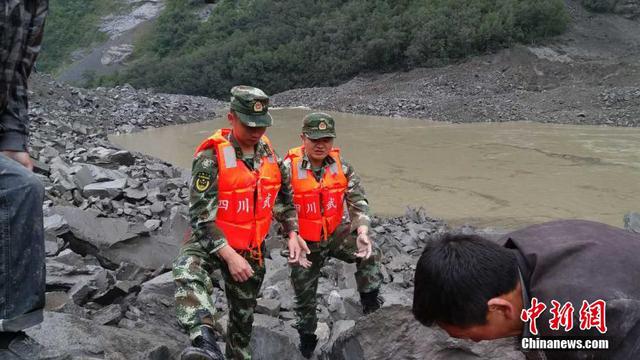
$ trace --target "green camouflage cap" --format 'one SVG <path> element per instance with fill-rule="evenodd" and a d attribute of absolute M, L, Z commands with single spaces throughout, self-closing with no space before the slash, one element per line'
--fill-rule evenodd
<path fill-rule="evenodd" d="M 231 90 L 231 109 L 235 111 L 242 123 L 250 127 L 268 127 L 272 125 L 273 121 L 271 116 L 268 112 L 269 97 L 261 90 L 257 88 L 248 86 L 241 85 L 239 86 L 234 86 Z"/>
<path fill-rule="evenodd" d="M 306 135 L 309 139 L 317 139 L 329 137 L 334 138 L 336 137 L 335 127 L 335 123 L 333 118 L 329 115 L 325 113 L 317 112 L 306 115 L 303 120 L 303 124 L 302 133 Z"/>

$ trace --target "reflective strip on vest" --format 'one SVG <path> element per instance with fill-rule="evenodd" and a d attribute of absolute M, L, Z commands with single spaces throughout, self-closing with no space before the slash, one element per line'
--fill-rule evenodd
<path fill-rule="evenodd" d="M 237 166 L 237 162 L 235 150 L 233 147 L 224 147 L 223 152 L 224 161 L 225 163 L 225 167 L 229 169 L 232 168 L 236 168 Z"/>
<path fill-rule="evenodd" d="M 303 180 L 307 178 L 307 170 L 302 167 L 302 161 L 299 161 L 298 164 L 298 174 L 297 178 L 301 180 Z"/>
<path fill-rule="evenodd" d="M 338 173 L 338 166 L 337 162 L 335 162 L 329 166 L 331 167 L 329 168 L 331 173 L 335 175 L 336 174 Z"/>

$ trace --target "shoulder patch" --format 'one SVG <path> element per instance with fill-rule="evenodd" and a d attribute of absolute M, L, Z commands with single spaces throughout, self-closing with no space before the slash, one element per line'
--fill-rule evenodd
<path fill-rule="evenodd" d="M 200 171 L 202 172 L 198 172 L 194 178 L 194 187 L 197 192 L 202 193 L 206 191 L 211 187 L 212 183 L 212 178 L 210 173 L 204 172 Z"/>

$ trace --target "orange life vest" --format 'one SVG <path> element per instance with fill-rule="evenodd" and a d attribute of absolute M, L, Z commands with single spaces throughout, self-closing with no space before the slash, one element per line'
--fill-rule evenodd
<path fill-rule="evenodd" d="M 340 158 L 340 152 L 338 148 L 333 148 L 329 154 L 335 161 L 326 169 L 320 182 L 316 181 L 312 171 L 302 168 L 303 152 L 302 146 L 289 150 L 287 156 L 291 161 L 292 176 L 291 180 L 294 196 L 294 203 L 298 217 L 300 235 L 304 240 L 317 242 L 323 239 L 326 240 L 336 229 L 341 223 L 343 214 L 345 193 L 348 185 L 348 181 L 342 169 Z"/>
<path fill-rule="evenodd" d="M 218 165 L 218 206 L 215 223 L 223 232 L 229 245 L 236 250 L 245 251 L 256 251 L 260 254 L 260 247 L 269 230 L 272 219 L 272 210 L 279 190 L 281 186 L 281 174 L 269 139 L 264 135 L 261 140 L 267 144 L 271 150 L 271 156 L 262 158 L 261 165 L 258 170 L 250 170 L 242 161 L 238 161 L 235 149 L 228 139 L 231 129 L 221 129 L 200 144 L 196 151 L 196 155 L 204 150 L 215 147 Z"/>

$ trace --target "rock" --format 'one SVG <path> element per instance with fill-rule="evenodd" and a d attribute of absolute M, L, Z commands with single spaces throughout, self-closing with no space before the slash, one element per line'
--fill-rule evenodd
<path fill-rule="evenodd" d="M 172 336 L 167 336 L 161 332 L 151 331 L 140 331 L 101 325 L 89 320 L 82 319 L 73 315 L 59 313 L 45 312 L 43 323 L 25 330 L 28 335 L 48 349 L 57 350 L 62 349 L 73 356 L 83 359 L 88 359 L 85 354 L 102 354 L 113 353 L 115 349 L 126 352 L 128 359 L 136 359 L 161 346 L 166 346 L 173 355 L 179 353 L 188 341 L 188 336 L 177 332 Z"/>
<path fill-rule="evenodd" d="M 140 213 L 141 214 L 147 217 L 151 217 L 153 215 L 148 206 L 141 206 L 137 208 Z"/>
<path fill-rule="evenodd" d="M 47 289 L 62 290 L 66 290 L 71 288 L 77 283 L 86 281 L 87 283 L 92 285 L 98 283 L 100 278 L 106 271 L 100 267 L 95 265 L 86 265 L 76 266 L 65 263 L 65 258 L 59 256 L 52 258 L 46 258 L 46 283 Z M 61 254 L 65 253 L 65 249 Z"/>
<path fill-rule="evenodd" d="M 144 224 L 144 225 L 150 232 L 154 231 L 160 227 L 161 221 L 159 220 L 147 220 Z"/>
<path fill-rule="evenodd" d="M 119 327 L 127 329 L 135 329 L 136 327 L 137 322 L 133 320 L 131 320 L 127 318 L 122 318 L 118 324 L 118 328 Z"/>
<path fill-rule="evenodd" d="M 47 292 L 45 295 L 45 310 L 50 311 L 58 311 L 62 310 L 65 306 L 71 302 L 71 300 L 65 292 L 61 291 L 57 291 L 53 292 Z"/>
<path fill-rule="evenodd" d="M 121 263 L 119 267 L 115 272 L 116 280 L 123 280 L 137 282 L 142 283 L 146 276 L 143 268 L 130 263 Z"/>
<path fill-rule="evenodd" d="M 303 359 L 297 347 L 298 341 L 298 333 L 291 327 L 286 325 L 281 321 L 272 317 L 260 314 L 255 314 L 251 342 L 252 353 L 255 360 L 280 359 L 302 360 Z"/>
<path fill-rule="evenodd" d="M 117 151 L 116 150 L 103 147 L 95 147 L 88 150 L 86 155 L 88 160 L 97 163 L 109 163 L 108 158 Z"/>
<path fill-rule="evenodd" d="M 78 171 L 75 174 L 73 178 L 75 183 L 77 184 L 79 188 L 83 188 L 90 184 L 102 182 L 107 182 L 124 179 L 127 179 L 127 176 L 121 172 L 116 170 L 112 170 L 89 164 L 81 164 Z"/>
<path fill-rule="evenodd" d="M 256 313 L 263 314 L 274 317 L 278 317 L 280 309 L 280 301 L 273 299 L 257 299 L 257 305 L 255 311 Z"/>
<path fill-rule="evenodd" d="M 333 325 L 330 336 L 326 343 L 316 351 L 321 353 L 326 352 L 332 349 L 336 340 L 352 329 L 355 325 L 356 322 L 353 320 L 337 320 Z"/>
<path fill-rule="evenodd" d="M 94 293 L 98 289 L 94 286 L 91 286 L 89 279 L 82 279 L 75 284 L 67 293 L 74 303 L 78 305 L 82 305 L 86 302 L 90 295 Z"/>
<path fill-rule="evenodd" d="M 60 155 L 59 151 L 52 147 L 46 146 L 48 147 L 46 147 L 40 151 L 40 156 L 43 158 L 47 159 L 51 159 L 56 157 Z"/>
<path fill-rule="evenodd" d="M 48 257 L 52 256 L 56 256 L 59 252 L 60 251 L 60 247 L 57 241 L 52 241 L 56 239 L 55 237 L 51 240 L 48 238 L 52 235 L 45 234 L 45 255 Z"/>
<path fill-rule="evenodd" d="M 71 249 L 80 254 L 91 254 L 97 257 L 102 265 L 111 269 L 116 269 L 121 262 L 127 262 L 148 269 L 156 269 L 172 263 L 179 248 L 179 239 L 172 238 L 160 235 L 146 236 L 135 234 L 126 220 L 120 219 L 98 218 L 97 212 L 85 211 L 72 207 L 54 207 L 52 212 L 62 215 L 69 224 L 73 237 L 70 241 Z"/>
<path fill-rule="evenodd" d="M 121 306 L 117 304 L 113 304 L 105 307 L 97 311 L 93 316 L 93 321 L 98 324 L 103 325 L 114 325 L 118 323 L 122 317 L 122 310 Z"/>
<path fill-rule="evenodd" d="M 151 206 L 150 204 L 149 210 L 153 213 L 151 214 L 159 214 L 164 212 L 165 208 L 165 203 L 161 201 L 156 201 L 158 202 L 153 202 Z"/>
<path fill-rule="evenodd" d="M 278 249 L 271 250 L 271 259 L 265 259 L 265 265 L 266 271 L 265 276 L 263 282 L 263 288 L 268 287 L 289 279 L 289 275 L 290 271 L 287 261 L 287 259 L 281 256 Z"/>
<path fill-rule="evenodd" d="M 38 160 L 34 159 L 32 159 L 33 167 L 33 172 L 37 174 L 48 176 L 50 173 L 50 167 L 46 164 Z"/>
<path fill-rule="evenodd" d="M 96 303 L 103 305 L 111 304 L 118 301 L 129 293 L 137 291 L 139 288 L 139 284 L 129 281 L 124 281 L 118 280 L 114 285 L 110 287 L 106 290 L 93 296 L 92 300 Z"/>
<path fill-rule="evenodd" d="M 323 349 L 321 358 L 326 360 L 391 359 L 500 359 L 510 360 L 524 359 L 524 355 L 516 349 L 512 339 L 505 339 L 476 343 L 469 341 L 451 338 L 441 329 L 425 327 L 419 324 L 413 317 L 410 306 L 395 305 L 390 307 L 385 307 L 366 317 L 357 320 L 355 326 L 345 331 L 327 344 Z"/>
<path fill-rule="evenodd" d="M 74 175 L 75 171 L 66 164 L 59 156 L 51 160 L 50 169 L 51 173 L 50 177 L 53 182 L 61 187 L 64 191 L 71 191 L 77 187 L 74 181 Z"/>
<path fill-rule="evenodd" d="M 143 189 L 126 188 L 124 192 L 124 196 L 128 199 L 137 201 L 145 199 L 147 196 L 147 190 Z"/>
<path fill-rule="evenodd" d="M 315 354 L 319 355 L 321 352 L 322 347 L 326 344 L 329 339 L 331 331 L 327 323 L 323 322 L 318 322 L 317 327 L 315 332 L 318 342 L 315 350 Z"/>
<path fill-rule="evenodd" d="M 115 198 L 120 195 L 121 195 L 126 185 L 126 179 L 118 179 L 118 180 L 89 184 L 83 188 L 83 194 L 85 197 L 96 196 L 102 198 Z"/>
<path fill-rule="evenodd" d="M 143 357 L 143 359 L 152 360 L 162 360 L 171 359 L 172 357 L 171 351 L 168 347 L 164 345 L 161 345 L 157 347 L 148 351 Z"/>
<path fill-rule="evenodd" d="M 147 302 L 160 297 L 169 298 L 173 299 L 175 291 L 175 283 L 171 272 L 167 272 L 141 284 L 141 290 L 137 298 L 141 301 L 147 301 Z"/>
<path fill-rule="evenodd" d="M 640 213 L 636 212 L 629 212 L 631 213 L 627 213 L 624 217 L 624 225 L 625 229 L 631 231 L 631 232 L 640 233 Z"/>
<path fill-rule="evenodd" d="M 152 235 L 148 236 L 140 236 L 120 242 L 101 253 L 112 261 L 123 262 L 129 262 L 146 269 L 157 269 L 170 266 L 178 253 L 181 239 L 162 235 Z"/>
<path fill-rule="evenodd" d="M 411 269 L 415 264 L 415 260 L 409 255 L 402 254 L 392 258 L 390 262 L 385 266 L 390 270 L 394 272 L 399 272 L 404 270 Z"/>
<path fill-rule="evenodd" d="M 43 222 L 45 232 L 51 233 L 56 236 L 59 236 L 69 231 L 68 224 L 62 216 L 58 214 L 52 214 L 54 215 L 44 217 Z"/>
<path fill-rule="evenodd" d="M 337 312 L 344 313 L 344 307 L 342 298 L 340 294 L 335 290 L 333 290 L 329 295 L 327 301 L 328 306 L 328 310 L 331 312 Z"/>
<path fill-rule="evenodd" d="M 182 240 L 187 232 L 191 227 L 188 216 L 189 208 L 185 205 L 171 206 L 169 219 L 163 223 L 161 233 L 175 239 L 179 239 L 178 241 Z"/>

